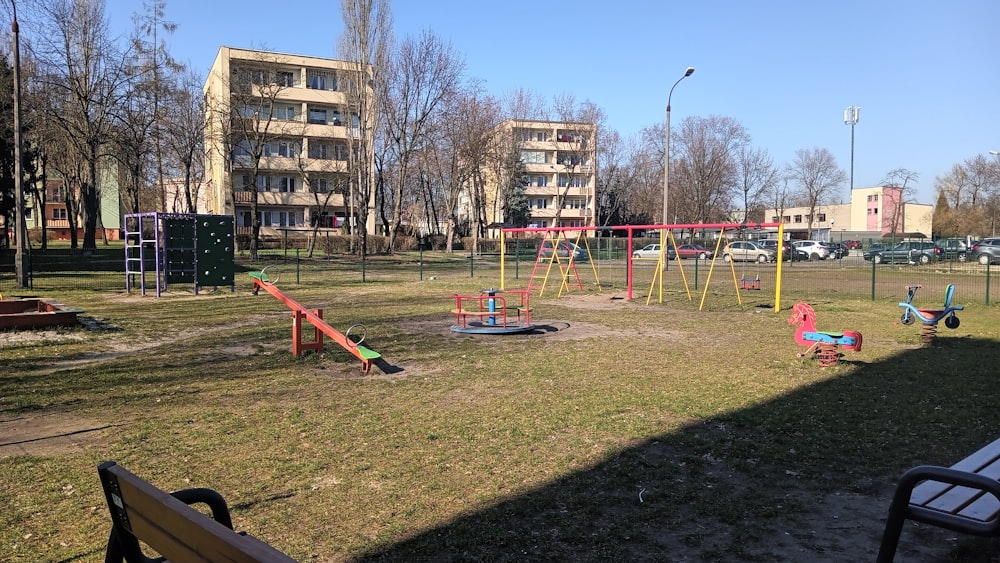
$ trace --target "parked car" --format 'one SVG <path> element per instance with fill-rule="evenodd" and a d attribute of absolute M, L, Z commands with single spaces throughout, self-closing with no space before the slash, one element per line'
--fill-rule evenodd
<path fill-rule="evenodd" d="M 831 250 L 825 241 L 805 240 L 801 240 L 792 242 L 793 247 L 795 247 L 806 252 L 811 260 L 824 260 L 831 256 Z"/>
<path fill-rule="evenodd" d="M 777 252 L 773 249 L 768 249 L 753 242 L 745 241 L 737 241 L 729 244 L 725 248 L 723 257 L 726 262 L 735 261 L 745 261 L 772 262 L 777 260 Z"/>
<path fill-rule="evenodd" d="M 940 257 L 943 260 L 956 260 L 960 262 L 965 262 L 968 258 L 970 250 L 965 240 L 954 238 L 949 239 L 942 239 L 935 241 L 935 245 L 941 250 Z"/>
<path fill-rule="evenodd" d="M 568 258 L 572 255 L 573 261 L 587 261 L 589 257 L 587 250 L 574 243 L 566 241 L 559 241 L 557 248 L 557 256 L 561 258 Z M 549 239 L 543 242 L 539 252 L 540 258 L 552 258 L 553 243 Z"/>
<path fill-rule="evenodd" d="M 779 243 L 778 239 L 761 239 L 757 241 L 757 244 L 765 248 L 773 250 L 777 253 L 777 249 L 779 248 Z M 785 260 L 789 259 L 792 254 L 792 245 L 788 242 L 780 242 L 782 259 Z"/>
<path fill-rule="evenodd" d="M 661 244 L 650 244 L 638 250 L 635 250 L 632 254 L 632 259 L 658 259 L 661 253 Z"/>
<path fill-rule="evenodd" d="M 829 243 L 829 247 L 831 251 L 830 257 L 836 259 L 842 259 L 849 256 L 850 251 L 846 245 L 842 243 Z"/>
<path fill-rule="evenodd" d="M 987 238 L 974 243 L 971 250 L 971 258 L 975 261 L 982 265 L 996 264 L 1000 263 L 1000 238 Z"/>
<path fill-rule="evenodd" d="M 684 244 L 678 246 L 676 252 L 680 257 L 682 259 L 687 259 L 694 258 L 702 260 L 706 260 L 711 259 L 713 255 L 713 251 L 696 244 Z M 672 246 L 670 249 L 672 255 L 674 254 Z"/>
<path fill-rule="evenodd" d="M 939 260 L 941 250 L 932 242 L 916 241 L 903 241 L 890 248 L 871 253 L 871 260 L 877 264 L 886 262 L 899 263 L 916 263 L 925 264 Z"/>
<path fill-rule="evenodd" d="M 861 247 L 861 242 L 857 240 L 846 240 L 841 243 L 848 249 L 851 250 L 857 249 Z"/>
<path fill-rule="evenodd" d="M 881 243 L 872 243 L 868 248 L 864 250 L 862 255 L 864 260 L 868 261 L 872 260 L 872 255 L 879 252 L 885 251 L 889 247 L 885 244 Z"/>

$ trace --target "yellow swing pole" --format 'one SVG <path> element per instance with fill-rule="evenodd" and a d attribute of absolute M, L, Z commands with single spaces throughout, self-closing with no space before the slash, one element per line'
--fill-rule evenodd
<path fill-rule="evenodd" d="M 499 241 L 500 239 L 500 282 L 499 286 L 500 290 L 505 290 L 505 240 L 504 231 L 501 227 Z"/>
<path fill-rule="evenodd" d="M 658 287 L 658 303 L 662 303 L 662 295 L 663 289 L 662 285 L 663 277 L 664 257 L 666 250 L 666 228 L 660 230 L 660 253 L 658 257 L 658 261 L 656 266 L 647 297 L 646 305 L 649 305 L 654 289 Z"/>

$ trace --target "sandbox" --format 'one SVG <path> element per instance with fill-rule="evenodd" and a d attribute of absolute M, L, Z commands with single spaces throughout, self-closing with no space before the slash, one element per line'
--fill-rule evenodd
<path fill-rule="evenodd" d="M 35 298 L 0 299 L 0 330 L 14 328 L 36 328 L 54 326 L 73 326 L 77 324 L 77 315 L 83 311 L 79 309 L 68 307 L 61 303 L 51 300 Z"/>

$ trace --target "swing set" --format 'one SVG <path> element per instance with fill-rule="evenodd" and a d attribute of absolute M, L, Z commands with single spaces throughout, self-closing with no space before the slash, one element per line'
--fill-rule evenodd
<path fill-rule="evenodd" d="M 586 263 L 593 274 L 596 287 L 601 288 L 598 268 L 585 233 L 596 231 L 596 227 L 561 227 L 557 228 L 506 228 L 501 230 L 501 271 L 500 290 L 504 289 L 506 281 L 506 236 L 521 234 L 539 234 L 543 237 L 537 253 L 528 286 L 529 291 L 538 291 L 539 296 L 543 295 L 551 276 L 559 274 L 558 297 L 574 289 L 586 291 L 581 276 L 581 263 Z M 778 228 L 777 237 L 783 239 L 783 223 L 765 223 L 743 224 L 716 224 L 633 225 L 601 227 L 602 232 L 625 231 L 628 248 L 632 248 L 633 235 L 637 231 L 658 230 L 660 235 L 660 251 L 646 303 L 651 303 L 655 291 L 659 303 L 663 302 L 663 284 L 670 248 L 679 256 L 677 240 L 674 236 L 674 230 L 718 231 L 713 257 L 709 261 L 709 272 L 702 291 L 699 310 L 703 309 L 717 261 L 722 251 L 731 240 L 730 233 L 744 231 L 749 228 Z M 760 263 L 755 264 L 756 274 L 751 278 L 746 270 L 751 266 L 744 262 L 738 278 L 735 264 L 730 261 L 729 266 L 738 303 L 742 305 L 742 290 L 761 290 Z M 632 300 L 634 283 L 633 259 L 630 250 L 627 254 L 627 299 Z M 779 258 L 776 267 L 774 309 L 780 311 L 780 295 L 782 262 Z M 677 259 L 677 266 L 688 300 L 694 299 L 682 261 Z"/>

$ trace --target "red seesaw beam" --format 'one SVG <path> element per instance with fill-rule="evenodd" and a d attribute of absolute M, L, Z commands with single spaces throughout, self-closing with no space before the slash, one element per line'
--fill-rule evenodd
<path fill-rule="evenodd" d="M 345 335 L 332 327 L 323 320 L 323 309 L 309 310 L 283 292 L 267 279 L 267 275 L 262 272 L 254 272 L 249 274 L 253 280 L 253 293 L 256 295 L 260 289 L 263 289 L 292 309 L 293 314 L 292 335 L 292 353 L 296 356 L 307 350 L 313 350 L 320 353 L 323 349 L 323 333 L 328 336 L 343 348 L 357 357 L 362 363 L 361 369 L 362 373 L 368 373 L 374 360 L 381 358 L 380 354 L 360 344 L 356 344 Z M 303 319 L 307 321 L 314 326 L 314 338 L 312 342 L 302 342 Z"/>

